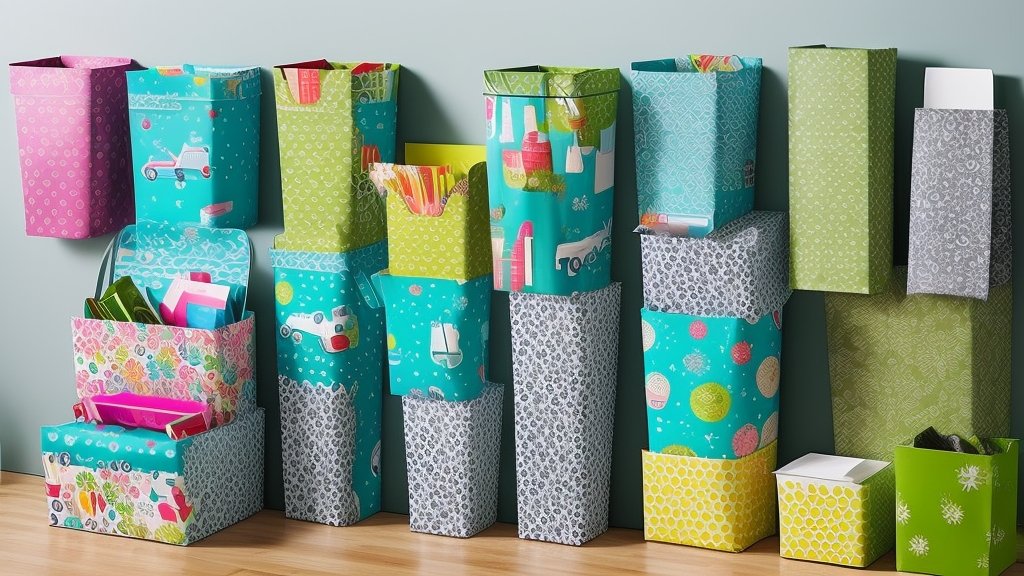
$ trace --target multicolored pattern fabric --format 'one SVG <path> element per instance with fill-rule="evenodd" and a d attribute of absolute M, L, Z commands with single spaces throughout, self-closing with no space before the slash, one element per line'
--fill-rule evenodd
<path fill-rule="evenodd" d="M 397 95 L 400 66 L 396 64 L 381 64 L 380 69 L 356 73 L 359 63 L 332 63 L 329 69 L 316 71 L 316 101 L 303 103 L 291 92 L 284 68 L 274 68 L 274 76 L 285 232 L 275 241 L 276 248 L 295 251 L 346 252 L 379 242 L 386 237 L 385 204 L 367 175 L 368 162 L 394 162 L 396 157 Z"/>
<path fill-rule="evenodd" d="M 1016 524 L 1019 442 L 1015 439 L 993 439 L 1002 451 L 992 456 L 898 446 L 895 451 L 896 479 L 896 568 L 901 571 L 946 574 L 993 576 L 1001 573 L 1016 561 Z"/>
<path fill-rule="evenodd" d="M 159 67 L 127 73 L 130 127 L 136 198 L 136 219 L 171 223 L 185 223 L 226 228 L 246 228 L 256 223 L 258 198 L 261 82 L 259 67 L 215 67 L 184 64 L 177 67 Z"/>
<path fill-rule="evenodd" d="M 988 301 L 943 296 L 906 294 L 906 267 L 896 267 L 887 291 L 873 296 L 825 293 L 825 307 L 836 453 L 840 455 L 891 461 L 894 449 L 931 425 L 944 433 L 990 437 L 1010 434 L 1012 304 L 1012 284 L 991 288 Z"/>
<path fill-rule="evenodd" d="M 872 50 L 848 48 L 804 47 L 789 50 L 789 194 L 791 245 L 791 282 L 794 289 L 835 292 L 874 293 L 884 290 L 889 281 L 892 264 L 893 226 L 894 121 L 896 65 L 896 48 Z"/>
<path fill-rule="evenodd" d="M 410 527 L 412 531 L 464 538 L 472 536 L 493 524 L 497 516 L 503 387 L 489 384 L 479 398 L 464 402 L 452 402 L 406 396 L 402 400 L 408 481 Z"/>
<path fill-rule="evenodd" d="M 610 283 L 611 233 L 613 200 L 615 128 L 619 82 L 619 70 L 577 69 L 529 67 L 520 69 L 486 71 L 487 167 L 495 289 L 561 295 L 603 288 Z"/>
<path fill-rule="evenodd" d="M 917 109 L 915 114 L 908 268 L 908 293 L 930 293 L 988 299 L 989 287 L 1009 282 L 1012 275 L 1011 169 L 1009 150 L 1009 125 L 1005 110 L 973 110 Z"/>
<path fill-rule="evenodd" d="M 894 467 L 890 465 L 858 485 L 817 480 L 810 478 L 778 478 L 780 556 L 787 558 L 815 561 L 855 567 L 865 567 L 893 548 L 895 539 L 895 521 L 893 513 L 895 506 Z"/>
<path fill-rule="evenodd" d="M 777 456 L 777 442 L 772 443 L 747 457 L 736 460 L 718 460 L 643 451 L 644 539 L 733 552 L 739 552 L 760 540 L 776 533 L 776 489 L 773 473 Z"/>
<path fill-rule="evenodd" d="M 742 318 L 752 322 L 783 307 L 791 295 L 789 255 L 789 219 L 787 213 L 754 211 L 734 220 L 703 238 L 685 238 L 641 233 L 644 306 L 650 310 L 699 316 Z"/>
<path fill-rule="evenodd" d="M 753 207 L 757 134 L 762 63 L 760 58 L 740 58 L 744 68 L 733 72 L 700 72 L 688 58 L 633 62 L 631 73 L 635 134 L 637 187 L 640 217 L 663 215 L 694 222 L 688 228 L 688 236 L 700 237 L 750 211 Z"/>
<path fill-rule="evenodd" d="M 117 230 L 133 221 L 135 214 L 128 121 L 128 99 L 125 72 L 139 68 L 130 58 L 61 56 L 10 64 L 10 85 L 14 103 L 24 200 L 26 234 L 78 239 L 103 235 Z"/>
<path fill-rule="evenodd" d="M 42 455 L 51 525 L 183 545 L 190 544 L 253 514 L 263 508 L 263 457 L 264 417 L 262 409 L 257 409 L 229 424 L 178 442 L 153 440 L 160 433 L 76 423 L 42 429 L 44 449 Z M 166 466 L 154 466 L 162 458 Z"/>
<path fill-rule="evenodd" d="M 514 293 L 510 294 L 510 311 L 514 385 L 518 537 L 580 546 L 607 530 L 618 350 L 621 284 L 615 282 L 602 290 L 565 296 Z"/>
<path fill-rule="evenodd" d="M 397 276 L 381 273 L 373 278 L 379 285 L 386 312 L 388 369 L 390 380 L 390 392 L 395 395 L 412 395 L 452 401 L 472 400 L 480 396 L 486 386 L 488 374 L 488 352 L 490 308 L 492 279 L 489 274 L 469 281 L 446 280 Z"/>
<path fill-rule="evenodd" d="M 781 341 L 781 312 L 776 312 L 753 323 L 738 318 L 714 318 L 657 312 L 641 309 L 645 373 L 645 387 L 650 451 L 681 455 L 728 459 L 745 457 L 775 441 L 777 436 L 778 424 Z"/>

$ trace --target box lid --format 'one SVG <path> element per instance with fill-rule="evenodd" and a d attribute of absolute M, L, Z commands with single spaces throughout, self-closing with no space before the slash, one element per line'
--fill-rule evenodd
<path fill-rule="evenodd" d="M 76 421 L 54 426 L 41 427 L 42 452 L 55 454 L 59 461 L 55 463 L 62 466 L 79 465 L 97 469 L 110 468 L 115 471 L 162 472 L 182 472 L 184 464 L 183 454 L 192 443 L 195 436 L 176 441 L 169 438 L 166 433 L 140 428 L 127 428 L 114 425 L 94 424 Z"/>
<path fill-rule="evenodd" d="M 796 476 L 822 480 L 860 484 L 878 472 L 886 468 L 890 463 L 884 461 L 810 453 L 773 472 L 778 475 Z"/>

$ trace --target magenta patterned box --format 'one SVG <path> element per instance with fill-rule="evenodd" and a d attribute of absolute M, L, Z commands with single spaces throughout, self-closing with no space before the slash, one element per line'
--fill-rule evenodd
<path fill-rule="evenodd" d="M 115 57 L 60 56 L 10 64 L 10 80 L 15 109 L 24 196 L 27 235 L 78 239 L 99 236 L 117 230 L 134 221 L 134 195 L 128 121 L 126 71 L 141 68 L 132 59 Z"/>

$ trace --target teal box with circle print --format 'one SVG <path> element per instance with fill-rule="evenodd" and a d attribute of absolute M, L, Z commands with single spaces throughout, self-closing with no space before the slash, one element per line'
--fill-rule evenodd
<path fill-rule="evenodd" d="M 260 108 L 261 88 L 259 67 L 219 67 L 184 64 L 180 66 L 159 67 L 127 73 L 129 115 L 137 220 L 201 225 L 225 228 L 246 228 L 256 223 L 260 142 Z"/>
<path fill-rule="evenodd" d="M 781 311 L 765 315 L 755 322 L 729 317 L 706 317 L 641 310 L 645 373 L 645 384 L 650 451 L 706 458 L 739 459 L 776 440 L 778 424 L 781 338 Z"/>

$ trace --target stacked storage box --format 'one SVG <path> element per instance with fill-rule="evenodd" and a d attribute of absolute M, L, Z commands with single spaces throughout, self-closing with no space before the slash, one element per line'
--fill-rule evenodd
<path fill-rule="evenodd" d="M 286 517 L 340 526 L 354 523 L 380 510 L 380 452 L 384 334 L 384 313 L 377 308 L 370 277 L 387 266 L 385 207 L 367 175 L 372 161 L 394 161 L 399 69 L 397 64 L 336 63 L 323 60 L 275 67 L 273 71 L 281 163 L 281 177 L 285 230 L 276 239 L 271 255 L 275 286 L 277 345 Z"/>
<path fill-rule="evenodd" d="M 635 63 L 632 74 L 640 207 L 644 303 L 642 327 L 650 450 L 643 453 L 645 539 L 738 552 L 775 531 L 774 470 L 778 421 L 782 310 L 790 294 L 788 274 L 788 225 L 784 212 L 752 212 L 761 64 L 757 58 L 697 56 Z"/>
<path fill-rule="evenodd" d="M 488 383 L 488 347 L 492 271 L 488 248 L 487 181 L 483 146 L 409 145 L 406 149 L 406 164 L 373 163 L 370 176 L 386 199 L 387 209 L 389 269 L 373 277 L 386 310 L 390 392 L 402 396 L 409 493 L 410 530 L 457 537 L 470 537 L 496 522 L 497 496 L 503 386 Z"/>
<path fill-rule="evenodd" d="M 618 342 L 620 284 L 611 282 L 610 271 L 616 113 L 620 80 L 619 70 L 533 66 L 485 72 L 488 186 L 490 198 L 491 235 L 495 289 L 510 291 L 515 408 L 518 529 L 519 537 L 576 545 L 582 544 L 607 530 Z"/>

